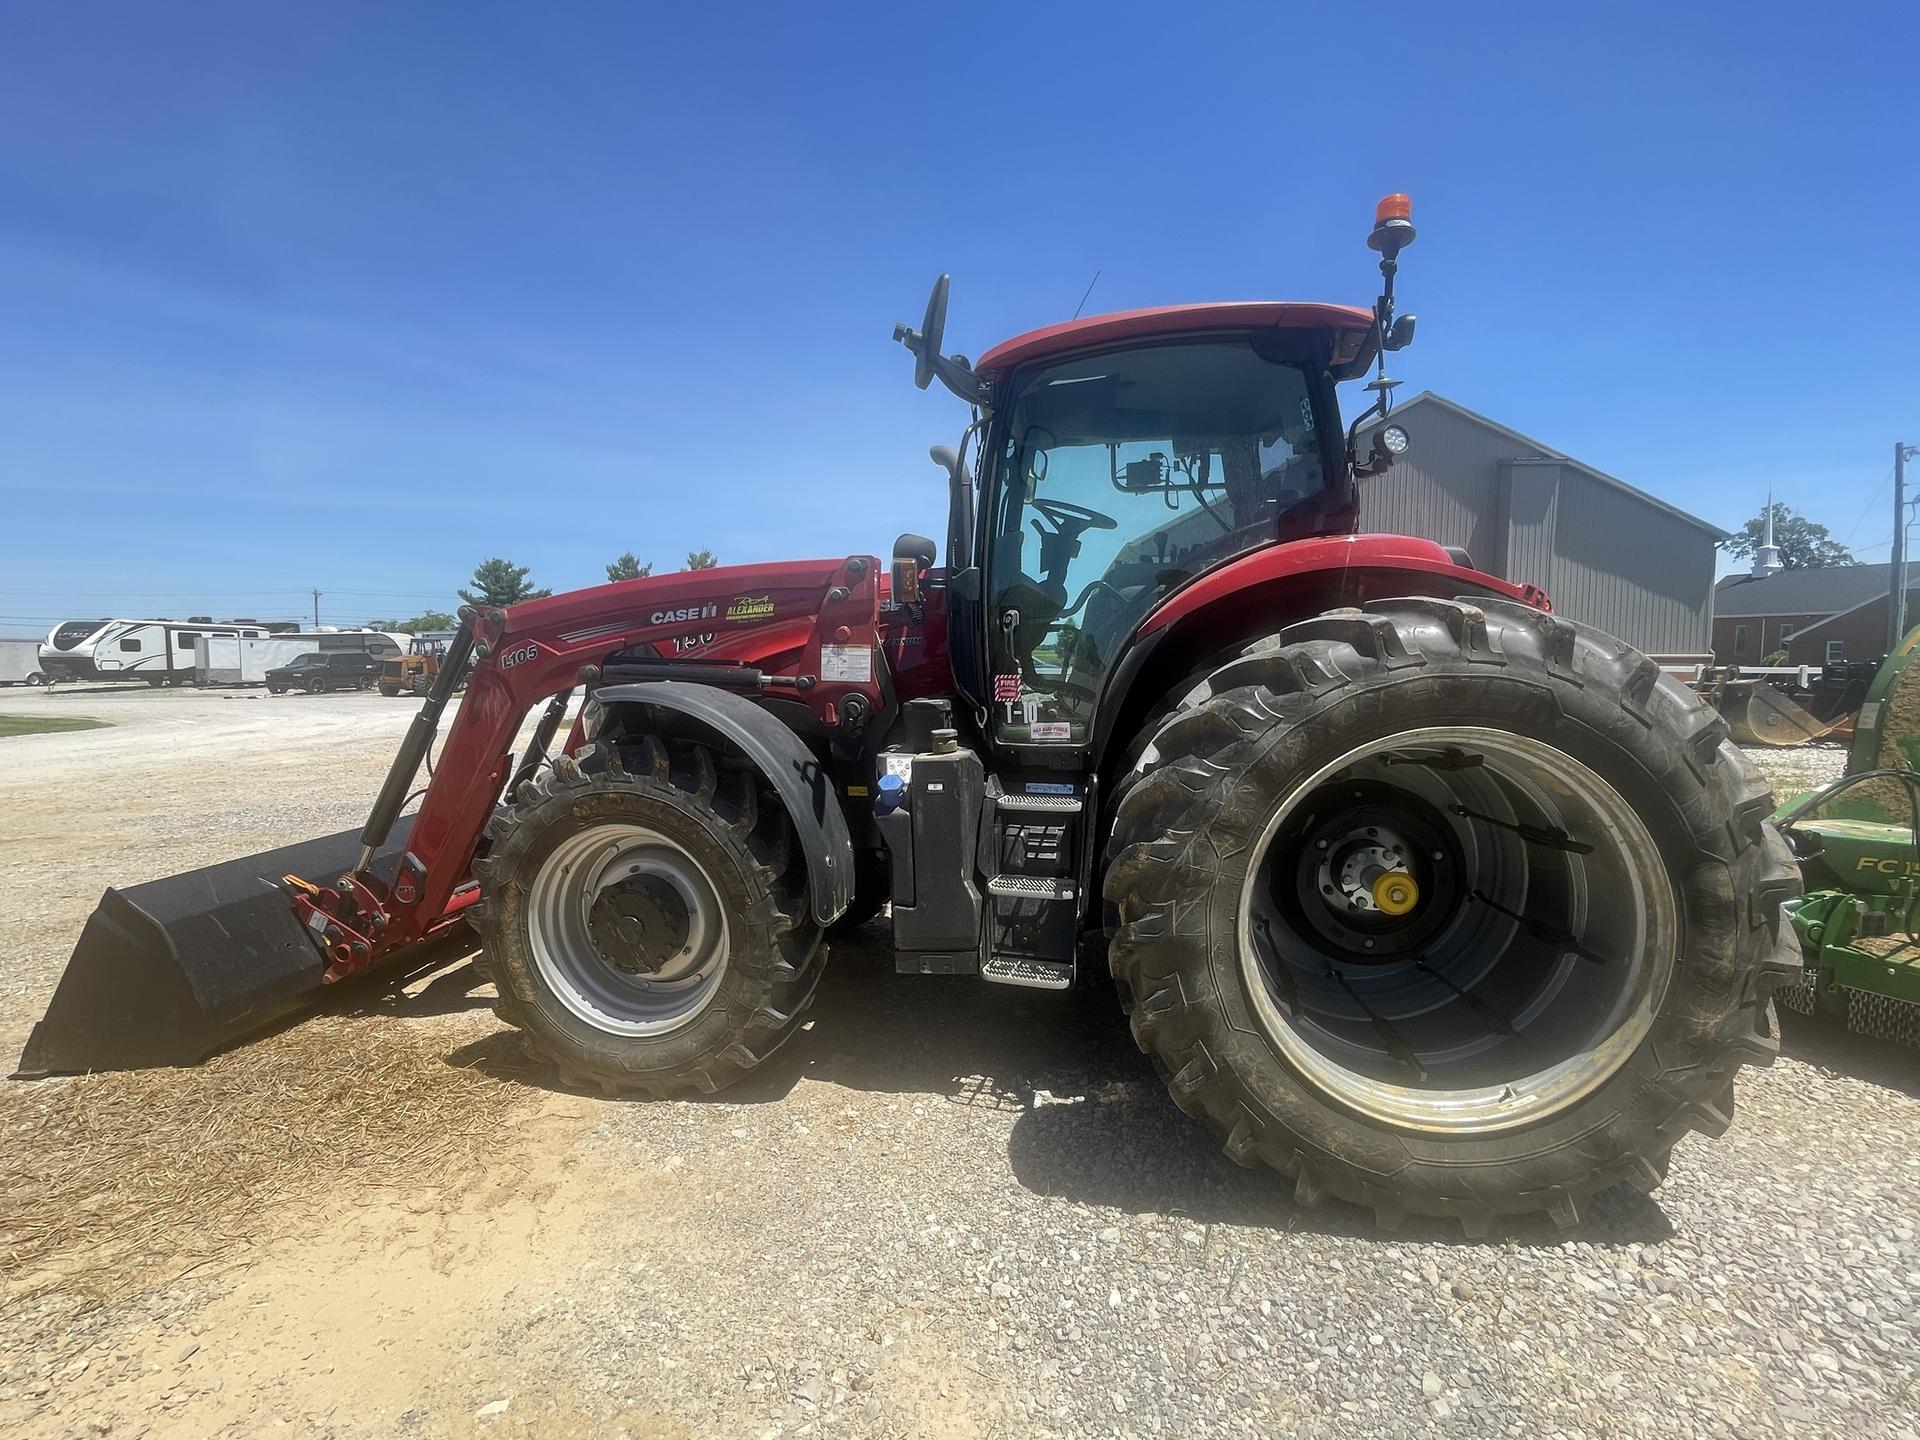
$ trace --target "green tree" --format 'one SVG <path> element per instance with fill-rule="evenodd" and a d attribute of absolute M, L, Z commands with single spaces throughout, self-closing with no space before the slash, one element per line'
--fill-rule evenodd
<path fill-rule="evenodd" d="M 1812 569 L 1851 565 L 1859 563 L 1844 545 L 1832 539 L 1827 526 L 1795 514 L 1785 503 L 1776 502 L 1772 505 L 1774 542 L 1786 569 Z M 1720 544 L 1730 556 L 1749 559 L 1764 542 L 1766 513 L 1765 509 Z"/>
<path fill-rule="evenodd" d="M 712 551 L 706 547 L 696 552 L 688 552 L 686 569 L 691 571 L 718 567 L 718 562 Z"/>
<path fill-rule="evenodd" d="M 455 615 L 434 610 L 427 610 L 414 617 L 402 620 L 376 620 L 367 622 L 368 628 L 393 633 L 416 634 L 432 631 L 450 630 L 456 627 Z"/>
<path fill-rule="evenodd" d="M 621 554 L 616 560 L 605 567 L 607 578 L 610 582 L 614 582 L 641 578 L 651 575 L 653 567 L 651 563 L 641 564 L 633 552 L 629 551 Z"/>
<path fill-rule="evenodd" d="M 530 567 L 518 567 L 502 557 L 491 557 L 478 564 L 473 573 L 473 590 L 461 589 L 456 592 L 467 604 L 501 607 L 550 596 L 553 592 L 547 588 L 535 588 L 527 580 Z"/>

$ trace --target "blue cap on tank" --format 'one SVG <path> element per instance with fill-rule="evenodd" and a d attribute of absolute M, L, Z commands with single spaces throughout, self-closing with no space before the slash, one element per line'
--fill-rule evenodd
<path fill-rule="evenodd" d="M 906 797 L 907 784 L 903 777 L 894 773 L 888 773 L 878 778 L 873 808 L 877 814 L 889 813 L 900 805 Z"/>

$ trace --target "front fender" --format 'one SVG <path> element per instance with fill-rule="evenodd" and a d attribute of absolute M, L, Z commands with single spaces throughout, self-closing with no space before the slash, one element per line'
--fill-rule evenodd
<path fill-rule="evenodd" d="M 746 696 L 712 686 L 675 681 L 650 681 L 601 687 L 592 694 L 602 707 L 628 706 L 679 717 L 738 750 L 762 772 L 788 813 L 807 861 L 810 897 L 815 919 L 824 927 L 839 917 L 853 900 L 854 860 L 850 833 L 830 776 L 812 752 L 769 711 Z"/>

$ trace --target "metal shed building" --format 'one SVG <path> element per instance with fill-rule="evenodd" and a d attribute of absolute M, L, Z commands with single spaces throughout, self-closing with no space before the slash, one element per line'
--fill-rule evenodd
<path fill-rule="evenodd" d="M 1706 658 L 1711 649 L 1716 544 L 1726 531 L 1435 393 L 1423 392 L 1396 406 L 1390 418 L 1410 435 L 1410 448 L 1386 473 L 1360 482 L 1360 525 L 1364 531 L 1408 534 L 1466 548 L 1480 568 L 1515 581 L 1536 583 L 1547 590 L 1557 612 L 1607 631 L 1653 655 Z M 1358 442 L 1364 456 L 1374 427 L 1367 427 Z"/>

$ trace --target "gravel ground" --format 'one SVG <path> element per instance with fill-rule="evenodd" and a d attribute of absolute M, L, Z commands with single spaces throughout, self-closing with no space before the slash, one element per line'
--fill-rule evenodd
<path fill-rule="evenodd" d="M 1777 799 L 1782 802 L 1838 778 L 1845 771 L 1850 743 L 1824 741 L 1804 746 L 1785 748 L 1757 745 L 1747 745 L 1739 747 L 1773 784 Z"/>
<path fill-rule="evenodd" d="M 470 999 L 427 996 L 356 1023 L 406 1027 L 454 1063 L 516 1075 L 530 1109 L 501 1126 L 503 1180 L 398 1205 L 347 1188 L 219 1279 L 150 1288 L 55 1334 L 31 1313 L 0 1317 L 0 1429 L 23 1434 L 321 1434 L 743 1435 L 1914 1436 L 1920 1405 L 1920 1062 L 1814 1021 L 1789 1026 L 1784 1060 L 1742 1080 L 1735 1129 L 1717 1143 L 1690 1137 L 1658 1194 L 1609 1193 L 1571 1235 L 1528 1226 L 1479 1244 L 1419 1223 L 1390 1236 L 1345 1208 L 1303 1212 L 1266 1174 L 1235 1169 L 1170 1101 L 1128 1037 L 1105 985 L 1064 997 L 992 991 L 965 981 L 894 977 L 877 929 L 838 948 L 808 1028 L 741 1087 L 706 1103 L 614 1103 L 565 1093 L 515 1067 L 516 1046 Z M 116 730 L 0 741 L 1 1034 L 24 1034 L 103 881 L 136 878 L 355 823 L 412 708 L 362 696 L 246 700 L 194 694 L 65 695 L 44 702 L 116 722 Z M 1787 792 L 1844 762 L 1836 749 L 1757 756 Z"/>

